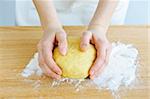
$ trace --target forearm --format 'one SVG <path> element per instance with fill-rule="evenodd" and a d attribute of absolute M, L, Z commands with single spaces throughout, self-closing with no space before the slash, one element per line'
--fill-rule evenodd
<path fill-rule="evenodd" d="M 49 27 L 57 28 L 62 26 L 61 25 L 58 19 L 58 17 L 54 6 L 52 0 L 33 0 L 34 3 L 38 12 L 41 22 L 43 29 L 45 30 L 49 29 Z"/>
<path fill-rule="evenodd" d="M 90 23 L 88 28 L 89 30 L 94 28 L 102 30 L 105 34 L 110 24 L 111 19 L 114 11 L 117 5 L 119 0 L 100 0 L 95 13 Z"/>

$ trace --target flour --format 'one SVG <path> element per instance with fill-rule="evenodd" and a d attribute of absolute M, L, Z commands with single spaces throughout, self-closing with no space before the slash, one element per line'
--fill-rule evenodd
<path fill-rule="evenodd" d="M 133 49 L 132 45 L 127 45 L 119 43 L 114 43 L 112 44 L 113 48 L 109 58 L 109 62 L 105 69 L 104 70 L 99 77 L 95 78 L 94 81 L 95 84 L 102 88 L 106 88 L 110 90 L 115 91 L 121 86 L 129 86 L 136 78 L 136 72 L 138 64 L 137 63 L 138 52 L 134 47 Z"/>
<path fill-rule="evenodd" d="M 98 88 L 103 89 L 107 89 L 111 91 L 115 91 L 119 90 L 120 87 L 123 86 L 127 87 L 131 85 L 136 79 L 136 74 L 138 63 L 137 59 L 138 57 L 138 53 L 137 49 L 132 46 L 133 45 L 128 44 L 128 45 L 122 43 L 116 42 L 118 43 L 112 43 L 112 51 L 109 58 L 109 61 L 103 72 L 96 78 L 92 81 L 93 80 L 89 80 L 94 83 Z M 24 77 L 28 77 L 34 74 L 40 76 L 42 75 L 42 71 L 39 66 L 38 63 L 38 53 L 35 53 L 34 57 L 31 59 L 29 63 L 25 68 L 22 73 L 23 78 Z M 81 79 L 75 79 L 63 78 L 59 80 L 54 80 L 52 84 L 52 86 L 55 86 L 60 85 L 60 84 L 65 82 L 69 84 L 73 84 L 75 87 L 77 91 L 82 87 L 81 84 L 83 82 L 85 82 L 85 80 Z"/>

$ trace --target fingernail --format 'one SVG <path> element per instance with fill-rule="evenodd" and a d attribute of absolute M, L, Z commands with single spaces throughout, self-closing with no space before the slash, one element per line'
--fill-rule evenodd
<path fill-rule="evenodd" d="M 82 44 L 81 47 L 81 51 L 86 51 L 87 45 L 88 44 Z"/>
<path fill-rule="evenodd" d="M 92 76 L 94 73 L 93 69 L 92 71 L 91 69 L 90 75 Z"/>
<path fill-rule="evenodd" d="M 63 73 L 60 71 L 57 73 L 60 75 Z"/>
<path fill-rule="evenodd" d="M 59 76 L 60 75 L 62 74 L 62 71 L 58 69 L 56 72 Z"/>
<path fill-rule="evenodd" d="M 93 81 L 94 77 L 95 76 L 90 76 L 90 80 L 91 78 Z"/>
<path fill-rule="evenodd" d="M 67 52 L 66 51 L 64 48 L 61 49 L 61 53 L 64 57 L 65 56 Z"/>
<path fill-rule="evenodd" d="M 60 76 L 59 76 L 55 79 L 60 79 L 62 77 Z"/>
<path fill-rule="evenodd" d="M 87 47 L 87 44 L 82 44 L 82 47 L 85 48 Z"/>

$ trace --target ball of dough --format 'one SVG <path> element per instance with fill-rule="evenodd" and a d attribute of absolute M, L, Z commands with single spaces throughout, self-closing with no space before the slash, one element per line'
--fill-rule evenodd
<path fill-rule="evenodd" d="M 62 75 L 63 77 L 74 78 L 78 78 L 80 79 L 85 78 L 90 74 L 88 73 L 90 68 L 93 63 L 94 60 L 96 56 L 96 51 L 93 45 L 91 44 L 90 44 L 85 52 L 81 51 L 80 48 L 80 39 L 79 37 L 69 36 L 68 39 L 68 50 L 66 55 L 65 56 L 61 55 L 58 49 L 58 47 L 55 48 L 53 54 L 54 59 L 57 64 L 62 70 Z"/>

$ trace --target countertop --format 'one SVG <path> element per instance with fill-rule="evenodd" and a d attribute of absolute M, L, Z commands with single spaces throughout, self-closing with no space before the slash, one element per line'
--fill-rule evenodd
<path fill-rule="evenodd" d="M 0 27 L 0 98 L 11 98 L 16 99 L 16 98 L 20 99 L 35 98 L 43 99 L 47 98 L 52 99 L 113 99 L 113 97 L 110 92 L 105 90 L 99 91 L 93 87 L 90 87 L 85 90 L 81 90 L 80 92 L 75 92 L 73 87 L 69 85 L 64 85 L 56 87 L 50 87 L 50 85 L 51 79 L 47 78 L 39 77 L 31 77 L 26 79 L 21 76 L 20 73 L 36 51 L 36 46 L 38 42 L 42 35 L 42 31 L 41 27 Z M 111 42 L 116 41 L 118 41 L 126 43 L 126 44 L 131 43 L 139 50 L 140 56 L 140 64 L 141 64 L 138 70 L 138 77 L 137 75 L 138 81 L 136 87 L 125 89 L 121 91 L 121 95 L 122 99 L 147 99 L 149 98 L 150 88 L 150 76 L 148 73 L 150 70 L 149 68 L 150 64 L 150 60 L 148 60 L 148 56 L 150 55 L 150 49 L 148 46 L 150 43 L 150 33 L 148 35 L 148 31 L 150 32 L 150 26 L 110 26 L 109 30 L 108 31 L 108 37 Z M 87 27 L 79 26 L 64 26 L 65 30 L 67 31 L 68 35 L 80 35 L 86 28 Z M 34 84 L 38 82 L 36 81 L 40 81 L 41 85 L 38 89 L 34 89 Z"/>

